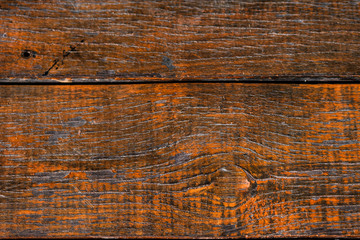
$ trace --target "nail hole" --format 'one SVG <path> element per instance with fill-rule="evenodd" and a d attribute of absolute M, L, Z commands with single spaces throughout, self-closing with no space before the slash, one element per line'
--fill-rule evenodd
<path fill-rule="evenodd" d="M 35 53 L 36 54 L 34 51 L 28 50 L 23 50 L 21 54 L 21 57 L 27 59 L 31 57 L 35 57 Z"/>

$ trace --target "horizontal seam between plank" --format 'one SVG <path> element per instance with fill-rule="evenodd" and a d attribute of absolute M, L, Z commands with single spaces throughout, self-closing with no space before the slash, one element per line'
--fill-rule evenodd
<path fill-rule="evenodd" d="M 351 76 L 298 76 L 290 75 L 288 76 L 257 76 L 240 78 L 218 79 L 190 79 L 192 78 L 182 79 L 156 78 L 147 80 L 138 80 L 141 78 L 131 79 L 132 78 L 115 79 L 116 76 L 112 77 L 110 76 L 106 78 L 92 78 L 88 76 L 80 77 L 56 78 L 57 77 L 44 79 L 40 78 L 20 78 L 13 77 L 5 78 L 7 77 L 0 78 L 0 85 L 118 85 L 141 84 L 168 84 L 177 83 L 175 84 L 184 83 L 188 84 L 191 83 L 233 83 L 262 84 L 266 83 L 277 84 L 356 84 L 360 83 L 360 76 L 355 75 Z"/>

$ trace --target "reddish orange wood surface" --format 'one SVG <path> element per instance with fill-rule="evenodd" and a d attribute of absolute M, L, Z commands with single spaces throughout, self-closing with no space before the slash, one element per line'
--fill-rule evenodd
<path fill-rule="evenodd" d="M 360 166 L 359 162 L 360 86 L 355 85 L 214 84 L 160 84 L 88 86 L 0 86 L 0 237 L 180 237 L 312 237 L 316 236 L 339 237 L 360 237 Z"/>
<path fill-rule="evenodd" d="M 1 81 L 67 81 L 144 81 L 155 80 L 159 81 L 186 80 L 266 79 L 275 80 L 279 77 L 294 76 L 305 82 L 304 76 L 322 76 L 338 81 L 348 77 L 358 80 L 360 72 L 359 56 L 360 42 L 360 5 L 358 1 L 342 0 L 260 1 L 218 0 L 198 1 L 189 0 L 149 1 L 78 0 L 74 1 L 58 0 L 39 1 L 35 0 L 1 0 L 0 5 L 0 77 Z"/>
<path fill-rule="evenodd" d="M 256 237 L 360 237 L 360 176 L 358 124 L 360 120 L 360 85 L 239 84 L 230 81 L 256 82 L 267 81 L 294 83 L 305 82 L 355 82 L 360 80 L 360 2 L 347 0 L 283 1 L 211 0 L 207 1 L 181 0 L 160 1 L 66 0 L 1 0 L 0 5 L 0 83 L 99 82 L 162 83 L 156 84 L 83 85 L 68 86 L 0 85 L 0 238 L 137 237 L 189 238 Z"/>

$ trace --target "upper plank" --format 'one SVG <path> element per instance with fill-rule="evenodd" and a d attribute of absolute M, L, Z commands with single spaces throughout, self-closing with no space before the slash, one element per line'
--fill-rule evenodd
<path fill-rule="evenodd" d="M 284 80 L 283 76 L 293 76 L 293 80 L 307 81 L 307 76 L 321 76 L 320 80 L 358 80 L 360 72 L 359 56 L 360 50 L 360 1 L 331 1 L 327 0 L 315 1 L 306 0 L 298 1 L 273 1 L 217 0 L 197 1 L 193 0 L 145 1 L 81 0 L 77 1 L 57 0 L 42 1 L 34 0 L 2 0 L 0 4 L 1 29 L 0 34 L 0 81 L 12 82 L 53 81 L 68 82 L 121 81 L 224 80 Z"/>

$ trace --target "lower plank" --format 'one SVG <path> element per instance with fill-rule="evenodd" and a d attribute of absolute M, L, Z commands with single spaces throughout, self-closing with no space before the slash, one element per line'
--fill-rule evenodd
<path fill-rule="evenodd" d="M 186 84 L 167 84 L 56 86 L 0 86 L 0 234 L 1 238 L 18 237 L 235 237 L 343 236 L 360 237 L 360 146 L 359 142 L 360 106 L 360 85 L 311 85 L 215 83 L 207 84 L 190 83 Z"/>

